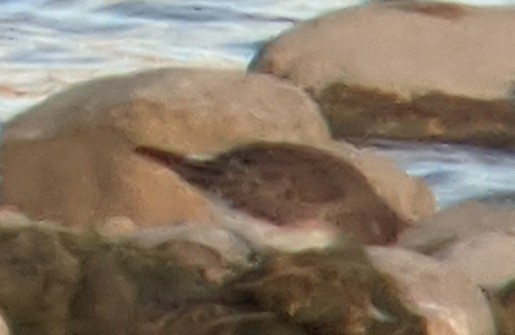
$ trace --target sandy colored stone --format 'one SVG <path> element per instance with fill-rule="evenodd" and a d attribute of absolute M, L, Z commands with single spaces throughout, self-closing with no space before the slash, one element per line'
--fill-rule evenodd
<path fill-rule="evenodd" d="M 475 7 L 458 4 L 421 1 L 377 1 L 366 5 L 350 7 L 300 24 L 266 44 L 249 66 L 254 71 L 269 73 L 289 80 L 313 93 L 329 123 L 333 134 L 339 137 L 380 137 L 400 139 L 424 139 L 471 143 L 499 147 L 515 147 L 513 106 L 512 102 L 515 40 L 511 32 L 514 27 L 515 10 L 510 7 Z"/>
<path fill-rule="evenodd" d="M 10 335 L 9 326 L 8 328 L 8 323 L 3 315 L 3 314 L 0 310 L 0 335 Z"/>
<path fill-rule="evenodd" d="M 303 87 L 318 91 L 333 82 L 343 81 L 347 84 L 386 90 L 405 98 L 434 91 L 445 92 L 450 95 L 491 99 L 505 98 L 511 94 L 512 86 L 510 74 L 515 71 L 515 62 L 512 56 L 515 50 L 514 37 L 510 32 L 514 26 L 515 9 L 508 7 L 476 7 L 456 4 L 434 3 L 418 1 L 388 1 L 347 8 L 298 25 L 267 44 L 254 61 L 251 68 L 289 79 Z M 446 11 L 460 13 L 453 17 L 446 17 L 438 14 Z"/>
<path fill-rule="evenodd" d="M 511 280 L 515 279 L 515 236 L 496 232 L 491 232 L 457 241 L 450 246 L 434 254 L 434 256 L 467 275 L 473 282 L 482 287 L 486 288 L 501 287 Z"/>
<path fill-rule="evenodd" d="M 515 210 L 509 207 L 503 206 L 485 204 L 473 201 L 469 201 L 444 210 L 433 216 L 421 221 L 418 225 L 408 228 L 399 236 L 398 243 L 399 246 L 415 250 L 424 254 L 431 255 L 452 245 L 453 243 L 480 235 L 484 233 L 493 232 L 505 233 L 510 235 L 514 235 L 515 231 L 513 227 L 515 220 Z"/>
<path fill-rule="evenodd" d="M 222 151 L 237 145 L 258 140 L 319 143 L 327 141 L 329 137 L 326 126 L 313 102 L 300 90 L 269 76 L 231 71 L 196 69 L 161 69 L 124 76 L 104 78 L 76 85 L 65 91 L 51 97 L 5 125 L 2 162 L 4 177 L 4 199 L 7 204 L 15 205 L 33 218 L 58 220 L 70 225 L 84 226 L 103 221 L 107 217 L 127 216 L 139 225 L 167 224 L 174 221 L 186 220 L 211 221 L 211 214 L 208 202 L 200 193 L 175 175 L 153 163 L 134 155 L 131 148 L 136 144 L 152 144 L 185 154 L 202 156 Z"/>
<path fill-rule="evenodd" d="M 369 247 L 367 251 L 373 265 L 393 278 L 398 284 L 405 303 L 427 320 L 427 334 L 432 335 L 489 335 L 494 334 L 494 321 L 487 301 L 479 288 L 466 276 L 449 265 L 429 257 L 399 248 Z"/>
<path fill-rule="evenodd" d="M 412 223 L 416 223 L 420 220 L 429 217 L 435 213 L 436 207 L 436 200 L 431 190 L 423 180 L 408 175 L 402 171 L 391 161 L 374 153 L 371 149 L 357 149 L 353 146 L 347 143 L 334 141 L 323 148 L 355 165 L 358 169 L 367 179 L 375 190 L 377 194 L 381 196 L 394 211 L 399 215 Z"/>

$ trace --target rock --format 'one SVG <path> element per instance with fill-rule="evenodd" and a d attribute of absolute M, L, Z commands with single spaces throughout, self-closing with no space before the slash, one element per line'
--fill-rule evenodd
<path fill-rule="evenodd" d="M 139 147 L 135 150 L 143 156 L 162 164 L 181 176 L 190 183 L 227 201 L 232 207 L 280 226 L 287 226 L 302 221 L 312 220 L 327 222 L 342 231 L 365 243 L 376 244 L 385 244 L 394 242 L 399 232 L 409 224 L 398 216 L 375 191 L 364 175 L 351 164 L 328 152 L 305 145 L 263 142 L 243 146 L 224 153 L 210 160 L 194 160 L 174 153 L 151 147 Z"/>
<path fill-rule="evenodd" d="M 420 220 L 428 217 L 434 214 L 436 206 L 436 202 L 433 194 L 425 182 L 420 179 L 407 175 L 405 172 L 400 170 L 393 162 L 378 155 L 371 150 L 367 149 L 362 149 L 358 150 L 349 144 L 341 142 L 333 142 L 323 148 L 336 155 L 355 165 L 359 171 L 363 173 L 375 190 L 397 214 L 412 223 L 416 223 Z"/>
<path fill-rule="evenodd" d="M 179 225 L 155 227 L 151 227 L 139 230 L 127 238 L 127 243 L 146 249 L 154 248 L 172 241 L 178 241 L 191 242 L 218 252 L 224 263 L 245 268 L 251 266 L 252 260 L 255 251 L 248 241 L 238 234 L 231 230 L 218 225 L 212 225 L 197 223 L 185 223 Z"/>
<path fill-rule="evenodd" d="M 66 236 L 57 230 L 53 230 L 48 227 L 34 225 L 30 226 L 1 227 L 0 230 L 0 301 L 4 312 L 9 321 L 13 334 L 22 335 L 40 334 L 45 335 L 66 335 L 67 331 L 68 306 L 72 299 L 80 279 L 80 263 L 78 257 L 69 250 Z"/>
<path fill-rule="evenodd" d="M 23 227 L 29 226 L 34 223 L 23 213 L 19 209 L 14 206 L 4 205 L 0 205 L 0 226 L 5 227 L 17 227 L 15 226 Z"/>
<path fill-rule="evenodd" d="M 261 269 L 250 273 L 234 284 L 234 291 L 239 299 L 275 313 L 280 317 L 302 326 L 311 334 L 329 335 L 380 334 L 425 334 L 425 323 L 422 318 L 406 309 L 400 301 L 399 293 L 395 284 L 371 266 L 360 246 L 350 244 L 341 247 L 323 251 L 309 251 L 292 254 L 276 254 L 267 259 Z"/>
<path fill-rule="evenodd" d="M 455 269 L 435 259 L 406 250 L 398 248 L 374 247 L 368 247 L 367 252 L 373 265 L 391 277 L 398 283 L 403 302 L 427 320 L 427 335 L 489 335 L 495 332 L 493 319 L 487 302 L 480 289 L 467 277 Z"/>
<path fill-rule="evenodd" d="M 103 236 L 108 238 L 117 239 L 121 239 L 125 237 L 129 236 L 138 231 L 138 227 L 130 218 L 122 216 L 116 217 L 110 217 L 105 220 L 103 225 L 97 228 L 98 233 Z"/>
<path fill-rule="evenodd" d="M 4 202 L 15 206 L 33 218 L 57 220 L 73 226 L 82 226 L 100 222 L 109 217 L 127 216 L 139 225 L 169 224 L 174 221 L 209 221 L 211 213 L 207 200 L 198 192 L 178 177 L 155 164 L 133 154 L 132 149 L 135 144 L 155 145 L 187 155 L 202 156 L 222 152 L 238 145 L 256 141 L 279 141 L 309 143 L 322 143 L 329 139 L 328 130 L 314 103 L 299 89 L 266 75 L 217 70 L 196 69 L 160 69 L 124 76 L 104 78 L 76 85 L 65 91 L 51 97 L 6 124 L 3 136 L 2 164 L 4 176 Z"/>
<path fill-rule="evenodd" d="M 8 324 L 4 316 L 3 315 L 5 314 L 0 311 L 0 335 L 10 335 L 10 333 L 9 329 Z"/>
<path fill-rule="evenodd" d="M 377 137 L 399 139 L 417 139 L 461 142 L 513 149 L 515 117 L 512 99 L 513 87 L 515 40 L 512 34 L 515 16 L 515 9 L 507 7 L 474 7 L 457 4 L 416 1 L 383 1 L 344 9 L 298 25 L 267 44 L 254 59 L 250 66 L 253 71 L 272 74 L 287 79 L 312 93 L 329 123 L 333 134 L 338 137 Z"/>
<path fill-rule="evenodd" d="M 96 241 L 82 239 L 78 246 L 83 266 L 83 275 L 78 289 L 70 306 L 70 333 L 81 335 L 139 334 L 144 335 L 154 334 L 147 328 L 153 325 L 159 330 L 168 325 L 168 318 L 163 321 L 161 315 L 174 315 L 179 311 L 195 305 L 221 300 L 219 291 L 222 282 L 208 276 L 207 270 L 215 270 L 220 267 L 221 259 L 217 253 L 210 249 L 197 244 L 180 241 L 171 241 L 160 244 L 154 247 L 142 248 L 120 241 L 115 243 L 100 238 Z M 159 319 L 165 323 L 161 325 Z M 167 334 L 156 332 L 155 334 Z"/>
<path fill-rule="evenodd" d="M 421 221 L 418 225 L 410 227 L 399 236 L 398 245 L 407 248 L 429 255 L 434 254 L 448 247 L 458 241 L 480 235 L 489 232 L 498 232 L 513 235 L 515 231 L 512 224 L 515 220 L 515 211 L 511 208 L 503 206 L 489 205 L 470 201 L 445 210 L 431 217 Z"/>
<path fill-rule="evenodd" d="M 90 251 L 83 255 L 84 259 L 80 285 L 69 308 L 70 322 L 69 333 L 80 335 L 90 335 L 94 334 L 103 335 L 122 335 L 131 333 L 134 327 L 137 307 L 137 287 L 131 280 L 120 265 L 119 257 L 120 253 L 111 249 L 107 246 L 103 246 L 94 251 Z"/>
<path fill-rule="evenodd" d="M 248 312 L 240 311 L 236 308 L 218 304 L 206 303 L 181 308 L 175 311 L 166 313 L 157 317 L 156 321 L 141 326 L 137 334 L 146 335 L 186 334 L 207 335 L 216 334 L 225 335 L 308 335 L 308 333 L 300 327 L 281 320 L 272 314 L 265 312 Z"/>
<path fill-rule="evenodd" d="M 515 333 L 515 280 L 512 280 L 504 286 L 500 288 L 489 291 L 488 292 L 492 309 L 495 315 L 497 324 L 497 335 L 510 335 Z"/>
<path fill-rule="evenodd" d="M 467 275 L 476 284 L 484 288 L 502 287 L 508 282 L 515 278 L 515 236 L 512 236 L 496 232 L 490 232 L 458 241 L 443 250 L 438 252 L 434 256 Z"/>

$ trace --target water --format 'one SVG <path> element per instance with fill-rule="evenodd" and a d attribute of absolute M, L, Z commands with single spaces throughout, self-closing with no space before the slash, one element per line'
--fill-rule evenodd
<path fill-rule="evenodd" d="M 0 122 L 7 120 L 21 111 L 73 82 L 116 73 L 123 73 L 140 69 L 165 66 L 191 66 L 244 68 L 257 50 L 265 41 L 298 22 L 338 8 L 359 4 L 365 0 L 149 0 L 0 0 Z M 375 147 L 379 153 L 393 158 L 396 163 L 413 175 L 424 177 L 434 190 L 440 206 L 445 207 L 464 199 L 515 192 L 514 179 L 510 172 L 515 163 L 515 158 L 508 154 L 460 146 L 383 143 Z M 500 0 L 494 1 L 472 0 L 467 2 L 473 4 L 515 4 L 515 0 Z"/>
<path fill-rule="evenodd" d="M 373 146 L 368 147 L 381 155 L 389 158 L 411 175 L 424 179 L 433 191 L 440 209 L 451 206 L 466 200 L 492 201 L 501 204 L 510 205 L 515 199 L 515 175 L 512 171 L 515 167 L 515 155 L 500 151 L 461 145 L 413 143 L 386 141 L 376 141 Z"/>

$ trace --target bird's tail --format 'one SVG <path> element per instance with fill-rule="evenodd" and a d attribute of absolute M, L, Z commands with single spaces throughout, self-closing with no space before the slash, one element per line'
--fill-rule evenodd
<path fill-rule="evenodd" d="M 147 146 L 139 146 L 134 149 L 136 154 L 147 158 L 167 167 L 175 172 L 190 183 L 205 187 L 210 186 L 221 173 L 223 172 L 208 161 L 194 159 L 169 151 Z"/>

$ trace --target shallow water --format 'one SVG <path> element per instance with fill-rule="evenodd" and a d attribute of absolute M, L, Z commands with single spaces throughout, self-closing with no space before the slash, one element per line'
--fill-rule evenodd
<path fill-rule="evenodd" d="M 515 196 L 515 155 L 506 152 L 463 145 L 434 144 L 411 142 L 377 141 L 373 145 L 367 147 L 386 157 L 390 158 L 401 168 L 407 171 L 411 175 L 424 179 L 434 192 L 439 208 L 444 208 L 466 200 L 472 199 L 486 202 L 491 201 L 500 204 L 511 205 Z"/>
<path fill-rule="evenodd" d="M 280 32 L 293 26 L 297 21 L 317 16 L 324 12 L 361 3 L 366 0 L 326 0 L 320 1 L 296 0 L 115 0 L 0 0 L 0 123 L 73 82 L 115 73 L 122 73 L 140 69 L 172 65 L 244 68 L 260 45 Z M 515 176 L 510 172 L 515 164 L 515 157 L 509 154 L 463 146 L 391 143 L 384 142 L 376 146 L 379 153 L 393 158 L 396 163 L 413 175 L 422 177 L 433 187 L 440 206 L 444 207 L 465 199 L 515 192 Z M 474 0 L 464 2 L 472 4 L 515 4 L 515 0 L 490 1 Z"/>

